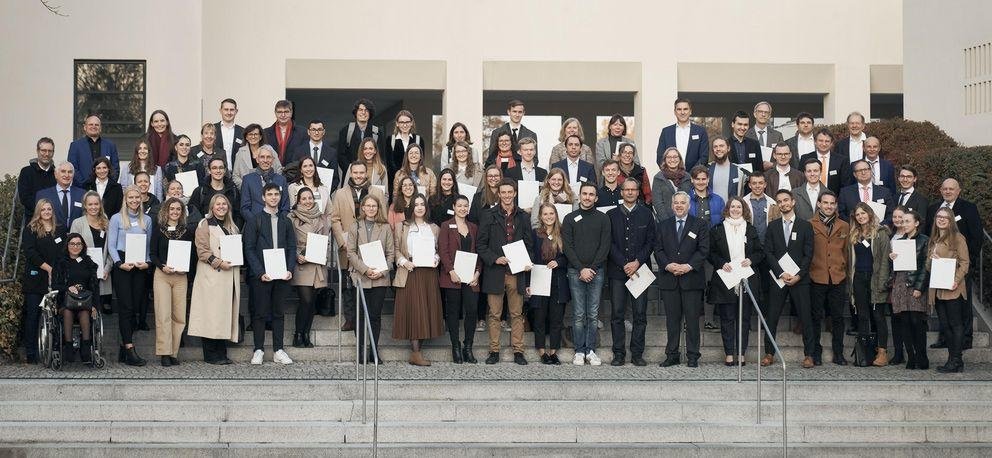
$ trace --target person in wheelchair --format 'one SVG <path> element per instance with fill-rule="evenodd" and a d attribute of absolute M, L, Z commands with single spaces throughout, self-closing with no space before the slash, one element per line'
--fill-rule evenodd
<path fill-rule="evenodd" d="M 79 233 L 71 233 L 66 236 L 66 250 L 63 256 L 57 261 L 53 270 L 52 289 L 59 292 L 57 301 L 63 324 L 63 360 L 67 362 L 74 361 L 72 338 L 74 322 L 79 322 L 81 334 L 79 353 L 81 362 L 90 363 L 92 342 L 91 331 L 91 318 L 96 314 L 99 286 L 96 263 L 86 253 L 87 245 Z"/>

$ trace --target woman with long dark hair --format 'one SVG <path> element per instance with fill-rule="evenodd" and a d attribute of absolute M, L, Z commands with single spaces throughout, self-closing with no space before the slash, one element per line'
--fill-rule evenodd
<path fill-rule="evenodd" d="M 330 231 L 330 222 L 318 207 L 313 189 L 306 186 L 299 186 L 292 198 L 294 203 L 288 216 L 295 230 L 297 243 L 297 265 L 290 282 L 297 290 L 299 301 L 295 319 L 295 328 L 292 346 L 298 348 L 313 348 L 310 336 L 315 310 L 316 290 L 327 287 L 327 269 L 325 265 L 308 262 L 306 256 L 308 241 L 308 234 L 328 235 Z"/>
<path fill-rule="evenodd" d="M 440 225 L 439 252 L 441 268 L 439 278 L 446 305 L 445 320 L 450 339 L 453 362 L 459 364 L 464 362 L 473 364 L 477 362 L 472 351 L 477 315 L 479 292 L 479 279 L 481 271 L 481 259 L 477 259 L 472 278 L 461 278 L 454 269 L 456 252 L 476 253 L 476 244 L 478 236 L 478 226 L 467 220 L 469 205 L 467 197 L 458 194 L 452 202 L 452 216 Z M 464 341 L 459 336 L 459 321 L 464 314 Z"/>
<path fill-rule="evenodd" d="M 66 249 L 61 258 L 55 265 L 52 277 L 52 289 L 60 292 L 58 298 L 59 310 L 63 320 L 63 338 L 62 353 L 64 361 L 69 362 L 74 361 L 74 352 L 72 338 L 72 334 L 74 323 L 78 322 L 81 334 L 79 352 L 81 361 L 89 364 L 92 341 L 90 322 L 91 316 L 95 313 L 98 300 L 98 292 L 97 265 L 87 254 L 87 246 L 81 235 L 77 233 L 71 233 L 66 236 L 65 242 Z M 65 306 L 65 299 L 67 294 L 84 294 L 87 292 L 91 294 L 90 306 L 82 310 L 72 310 Z"/>
<path fill-rule="evenodd" d="M 897 214 L 901 212 L 899 229 L 892 240 L 913 240 L 915 245 L 916 269 L 912 271 L 893 271 L 891 299 L 893 318 L 893 334 L 897 333 L 895 327 L 900 325 L 906 352 L 906 369 L 929 369 L 929 361 L 927 353 L 928 316 L 932 313 L 925 297 L 927 273 L 926 269 L 928 237 L 920 232 L 921 217 L 919 213 L 909 210 L 904 207 L 899 207 L 893 213 L 894 222 Z M 894 261 L 897 257 L 896 253 L 891 253 L 889 258 Z"/>
<path fill-rule="evenodd" d="M 440 259 L 436 252 L 439 229 L 436 225 L 430 224 L 427 219 L 427 198 L 422 194 L 416 194 L 407 210 L 406 220 L 395 228 L 394 238 L 396 247 L 397 269 L 393 283 L 396 288 L 393 339 L 409 340 L 411 344 L 410 364 L 420 366 L 428 366 L 432 363 L 421 355 L 421 341 L 438 337 L 444 333 L 437 266 Z M 435 246 L 435 258 L 432 267 L 416 267 L 413 261 L 412 246 L 426 243 Z"/>
<path fill-rule="evenodd" d="M 442 170 L 439 176 L 436 191 L 428 200 L 428 204 L 431 222 L 439 225 L 443 222 L 451 218 L 454 214 L 453 206 L 455 199 L 459 196 L 458 183 L 455 177 L 455 173 L 449 168 Z"/>
<path fill-rule="evenodd" d="M 966 302 L 965 278 L 970 267 L 969 252 L 965 238 L 958 231 L 953 210 L 947 207 L 938 208 L 935 215 L 931 232 L 931 237 L 927 246 L 927 256 L 926 269 L 932 273 L 932 264 L 935 259 L 954 259 L 956 265 L 952 284 L 950 289 L 930 288 L 928 292 L 928 303 L 936 308 L 941 326 L 945 330 L 948 352 L 948 359 L 945 365 L 938 367 L 937 371 L 943 373 L 962 372 L 964 367 L 962 356 L 964 340 L 964 308 L 972 306 Z"/>
<path fill-rule="evenodd" d="M 119 182 L 112 180 L 111 174 L 112 168 L 110 160 L 104 156 L 99 156 L 94 162 L 91 177 L 86 183 L 84 188 L 88 191 L 95 191 L 102 202 L 103 209 L 111 209 L 115 211 L 120 208 L 123 202 L 123 187 Z"/>
<path fill-rule="evenodd" d="M 149 143 L 150 155 L 152 162 L 159 167 L 164 167 L 166 163 L 172 159 L 171 155 L 176 139 L 168 116 L 166 112 L 160 109 L 152 112 L 149 119 L 148 128 L 145 135 Z"/>

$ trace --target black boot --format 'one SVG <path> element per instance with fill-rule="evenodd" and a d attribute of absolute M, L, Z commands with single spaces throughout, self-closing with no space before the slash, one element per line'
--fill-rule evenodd
<path fill-rule="evenodd" d="M 310 339 L 310 333 L 308 332 L 303 332 L 305 333 L 301 333 L 301 337 L 303 344 L 304 348 L 314 348 L 314 345 Z"/>
<path fill-rule="evenodd" d="M 81 340 L 80 345 L 79 353 L 80 357 L 80 361 L 84 363 L 91 363 L 92 340 Z"/>
<path fill-rule="evenodd" d="M 63 362 L 75 362 L 75 349 L 72 341 L 67 341 L 63 342 L 62 349 L 62 358 Z"/>
<path fill-rule="evenodd" d="M 125 356 L 126 351 L 124 346 L 120 346 L 118 356 L 118 362 L 125 362 L 126 357 Z"/>
<path fill-rule="evenodd" d="M 474 355 L 472 347 L 472 341 L 466 340 L 461 348 L 462 354 L 462 358 L 465 363 L 473 364 L 477 364 L 478 362 Z"/>
<path fill-rule="evenodd" d="M 937 367 L 936 371 L 943 373 L 955 373 L 962 372 L 964 367 L 963 360 L 959 357 L 951 357 L 944 366 Z"/>
<path fill-rule="evenodd" d="M 295 348 L 304 348 L 303 338 L 302 333 L 298 332 L 294 332 L 293 336 L 292 345 Z"/>
<path fill-rule="evenodd" d="M 147 362 L 139 356 L 135 351 L 134 347 L 124 349 L 125 361 L 124 359 L 125 364 L 132 366 L 144 366 Z"/>
<path fill-rule="evenodd" d="M 461 364 L 464 362 L 459 343 L 457 341 L 452 343 L 451 349 L 453 361 L 456 364 Z"/>

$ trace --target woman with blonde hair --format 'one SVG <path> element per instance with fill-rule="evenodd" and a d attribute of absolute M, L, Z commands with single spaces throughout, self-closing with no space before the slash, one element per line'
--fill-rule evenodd
<path fill-rule="evenodd" d="M 460 122 L 454 123 L 449 131 L 448 139 L 446 143 L 447 155 L 446 161 L 449 163 L 455 162 L 454 146 L 459 142 L 463 142 L 468 146 L 469 160 L 474 162 L 474 153 L 471 148 L 472 142 L 471 137 L 466 125 Z"/>
<path fill-rule="evenodd" d="M 366 137 L 360 143 L 357 161 L 364 163 L 367 167 L 367 179 L 372 186 L 381 186 L 385 194 L 388 189 L 390 174 L 384 162 L 380 153 L 377 141 L 372 137 Z M 351 174 L 350 164 L 344 176 L 350 178 Z"/>
<path fill-rule="evenodd" d="M 583 143 L 581 147 L 579 158 L 580 159 L 595 165 L 597 164 L 595 155 L 590 147 L 584 141 L 585 137 L 583 128 L 577 118 L 572 117 L 565 120 L 560 128 L 559 137 L 559 143 L 552 148 L 548 164 L 554 164 L 567 157 L 565 142 L 568 137 L 572 135 L 576 135 L 583 139 Z"/>
<path fill-rule="evenodd" d="M 28 364 L 38 363 L 38 333 L 40 314 L 39 306 L 44 295 L 48 292 L 54 266 L 61 256 L 65 248 L 66 228 L 58 223 L 55 217 L 52 202 L 43 198 L 36 202 L 32 218 L 23 228 L 21 244 L 26 260 L 21 281 L 22 292 L 24 295 L 22 337 Z"/>
<path fill-rule="evenodd" d="M 568 184 L 568 179 L 565 171 L 559 168 L 553 168 L 549 172 L 541 188 L 538 196 L 535 200 L 531 208 L 539 208 L 543 204 L 571 204 L 573 210 L 578 208 L 578 201 L 571 188 Z M 534 229 L 540 227 L 539 212 L 533 211 L 531 214 L 531 224 Z"/>
<path fill-rule="evenodd" d="M 214 158 L 221 158 L 227 166 L 226 152 L 223 148 L 223 143 L 217 143 L 217 127 L 212 123 L 205 123 L 201 128 L 201 140 L 199 144 L 193 146 L 190 151 L 190 155 L 205 166 Z"/>
<path fill-rule="evenodd" d="M 349 271 L 356 288 L 361 283 L 369 313 L 369 321 L 372 331 L 372 339 L 370 344 L 378 345 L 381 331 L 381 317 L 384 300 L 390 287 L 390 275 L 387 269 L 394 264 L 395 254 L 394 234 L 384 216 L 384 202 L 374 195 L 367 195 L 360 201 L 360 213 L 355 225 L 349 229 L 347 252 L 350 267 Z M 382 270 L 370 267 L 362 259 L 358 246 L 379 241 L 383 249 L 387 270 Z M 363 342 L 365 338 L 364 316 L 362 316 L 361 327 L 356 329 L 358 341 Z M 363 348 L 360 361 L 374 362 L 373 353 Z"/>
<path fill-rule="evenodd" d="M 563 251 L 560 220 L 556 208 L 551 203 L 542 203 L 533 213 L 539 215 L 540 224 L 533 233 L 533 251 L 531 258 L 537 260 L 537 264 L 543 264 L 552 270 L 552 276 L 550 296 L 529 296 L 534 320 L 532 324 L 535 338 L 535 345 L 542 363 L 548 365 L 561 365 L 557 352 L 562 345 L 562 332 L 565 306 L 571 297 L 567 274 L 567 260 Z M 546 351 L 546 328 L 550 331 L 550 346 Z M 526 293 L 531 294 L 529 286 Z"/>
<path fill-rule="evenodd" d="M 669 147 L 662 154 L 662 161 L 659 165 L 660 169 L 653 178 L 651 188 L 652 202 L 658 222 L 663 220 L 673 215 L 671 207 L 673 195 L 680 190 L 689 194 L 692 187 L 683 159 L 677 148 Z"/>
<path fill-rule="evenodd" d="M 136 184 L 136 177 L 141 172 L 145 172 L 148 176 L 150 181 L 147 192 L 154 195 L 160 202 L 163 196 L 163 167 L 157 165 L 151 150 L 151 144 L 147 138 L 143 137 L 138 139 L 135 145 L 133 158 L 127 166 L 121 169 L 119 181 L 122 187 L 126 188 Z M 170 149 L 172 145 L 170 142 Z"/>
<path fill-rule="evenodd" d="M 150 255 L 152 263 L 156 268 L 154 273 L 153 282 L 156 339 L 155 354 L 160 357 L 161 365 L 167 367 L 179 364 L 178 353 L 183 331 L 186 325 L 187 299 L 190 269 L 180 270 L 168 265 L 169 251 L 174 248 L 172 241 L 193 242 L 194 228 L 188 223 L 185 206 L 180 198 L 170 196 L 161 206 L 158 214 L 156 227 L 153 232 Z M 192 248 L 188 256 L 192 268 L 193 254 Z"/>
<path fill-rule="evenodd" d="M 211 197 L 205 218 L 197 225 L 194 236 L 194 247 L 198 261 L 190 306 L 188 335 L 201 337 L 205 362 L 220 365 L 231 364 L 231 360 L 227 358 L 226 341 L 237 342 L 240 300 L 240 266 L 233 266 L 230 262 L 223 260 L 220 246 L 223 236 L 240 234 L 231 215 L 231 204 L 224 194 L 215 194 Z"/>
<path fill-rule="evenodd" d="M 928 292 L 928 303 L 936 308 L 941 327 L 945 330 L 948 353 L 948 359 L 945 365 L 938 367 L 937 371 L 943 373 L 962 372 L 964 367 L 962 356 L 964 341 L 964 324 L 963 315 L 965 307 L 972 306 L 966 302 L 965 278 L 970 267 L 969 251 L 964 236 L 959 233 L 953 210 L 947 207 L 938 208 L 935 215 L 930 239 L 927 248 L 926 268 L 932 274 L 932 267 L 934 259 L 953 259 L 956 265 L 952 284 L 949 289 L 939 288 L 930 288 Z"/>
<path fill-rule="evenodd" d="M 135 326 L 135 313 L 141 309 L 143 301 L 147 301 L 147 270 L 150 266 L 149 251 L 152 233 L 152 219 L 144 211 L 142 204 L 142 191 L 135 185 L 127 187 L 124 193 L 124 203 L 120 211 L 110 218 L 107 231 L 109 252 L 114 264 L 112 276 L 114 290 L 117 294 L 118 322 L 121 338 L 121 349 L 118 361 L 134 366 L 143 366 L 146 362 L 135 351 L 132 338 Z M 145 255 L 143 259 L 126 263 L 126 241 L 128 233 L 144 235 Z"/>
<path fill-rule="evenodd" d="M 98 248 L 102 250 L 102 257 L 92 259 L 103 269 L 96 272 L 99 280 L 99 291 L 94 291 L 101 296 L 101 301 L 104 306 L 108 306 L 111 302 L 112 294 L 112 283 L 110 279 L 111 267 L 113 263 L 109 253 L 107 242 L 107 231 L 109 227 L 109 220 L 104 211 L 103 205 L 99 195 L 96 191 L 90 191 L 83 195 L 82 203 L 84 214 L 72 222 L 70 232 L 77 233 L 81 235 L 87 247 L 91 249 Z"/>
<path fill-rule="evenodd" d="M 436 191 L 436 174 L 426 166 L 424 160 L 425 154 L 423 148 L 419 145 L 415 143 L 411 143 L 407 148 L 406 153 L 403 157 L 403 161 L 400 169 L 396 171 L 393 182 L 394 188 L 394 192 L 399 189 L 399 184 L 404 177 L 410 177 L 416 186 L 423 187 L 423 194 L 429 198 Z"/>
<path fill-rule="evenodd" d="M 860 201 L 851 214 L 851 227 L 848 238 L 849 259 L 847 277 L 849 291 L 852 296 L 858 319 L 857 325 L 859 340 L 866 339 L 869 335 L 872 322 L 876 325 L 877 344 L 872 365 L 882 367 L 888 364 L 887 346 L 888 336 L 888 328 L 885 316 L 885 304 L 889 298 L 891 266 L 889 255 L 891 251 L 891 230 L 886 226 L 880 225 L 877 216 L 868 204 Z"/>

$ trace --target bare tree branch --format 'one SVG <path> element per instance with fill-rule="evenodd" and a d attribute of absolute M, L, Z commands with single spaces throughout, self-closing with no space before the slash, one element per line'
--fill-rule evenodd
<path fill-rule="evenodd" d="M 68 15 L 63 13 L 60 11 L 62 7 L 61 5 L 53 5 L 47 0 L 40 0 L 41 3 L 52 13 L 58 16 L 64 17 L 68 17 Z"/>

